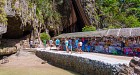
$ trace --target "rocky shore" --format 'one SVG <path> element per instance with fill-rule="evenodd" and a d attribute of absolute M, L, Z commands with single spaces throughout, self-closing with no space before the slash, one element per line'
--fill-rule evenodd
<path fill-rule="evenodd" d="M 85 58 L 80 56 L 76 56 L 69 54 L 63 54 L 54 52 L 46 51 L 37 51 L 36 54 L 37 56 L 53 65 L 66 69 L 79 73 L 83 75 L 139 75 L 140 73 L 138 62 L 140 65 L 140 59 L 136 57 L 135 57 L 131 60 L 130 64 L 125 64 L 124 62 L 124 64 L 120 63 L 122 64 L 119 64 L 115 63 L 117 64 L 108 63 L 94 59 Z M 133 63 L 133 67 L 131 64 L 131 63 Z M 134 66 L 135 64 L 135 68 Z"/>

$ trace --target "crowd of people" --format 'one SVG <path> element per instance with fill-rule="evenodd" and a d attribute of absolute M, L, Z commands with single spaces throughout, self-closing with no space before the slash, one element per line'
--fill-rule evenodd
<path fill-rule="evenodd" d="M 72 54 L 72 51 L 81 52 L 79 53 L 86 52 L 95 52 L 106 53 L 111 54 L 126 55 L 140 56 L 140 42 L 139 37 L 116 37 L 111 36 L 107 37 L 100 37 L 96 38 L 98 37 L 82 38 L 65 38 L 57 39 L 59 38 L 51 40 L 48 42 L 51 47 L 50 48 L 55 45 L 56 45 L 57 50 L 64 50 L 69 53 L 70 51 Z"/>
<path fill-rule="evenodd" d="M 67 39 L 66 37 L 65 39 L 61 39 L 49 40 L 48 45 L 49 43 L 50 49 L 50 51 L 52 47 L 55 46 L 56 46 L 56 49 L 59 50 L 65 50 L 68 54 L 70 52 L 71 54 L 73 50 L 74 50 L 81 53 L 83 52 L 82 49 L 82 41 L 79 39 L 74 39 L 76 40 L 69 38 Z"/>
<path fill-rule="evenodd" d="M 86 38 L 88 37 L 78 38 L 58 38 L 52 39 L 48 41 L 44 40 L 43 43 L 44 43 L 44 47 L 46 47 L 46 45 L 50 46 L 50 50 L 51 50 L 53 49 L 51 48 L 56 46 L 56 50 L 65 51 L 68 53 L 70 52 L 71 54 L 74 50 L 75 51 L 79 53 L 86 52 L 92 52 L 105 53 L 110 54 L 125 55 L 140 56 L 140 37 L 115 37 L 111 36 L 107 37 L 103 36 L 105 37 L 90 37 Z M 33 47 L 33 41 L 30 41 L 30 47 Z"/>

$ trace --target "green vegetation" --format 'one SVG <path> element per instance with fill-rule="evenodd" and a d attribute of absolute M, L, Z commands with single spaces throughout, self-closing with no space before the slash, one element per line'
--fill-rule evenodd
<path fill-rule="evenodd" d="M 91 10 L 87 12 L 92 12 L 92 17 L 94 18 L 93 25 L 97 27 L 98 28 L 116 28 L 131 27 L 140 27 L 140 0 L 95 0 L 95 3 L 92 3 L 92 6 L 87 6 L 87 9 L 91 8 L 90 7 L 94 8 L 93 10 L 95 11 L 91 11 Z"/>
<path fill-rule="evenodd" d="M 24 1 L 18 0 L 13 0 L 11 1 L 12 5 L 11 3 L 12 9 L 16 12 L 16 16 L 20 17 L 22 24 L 20 25 L 24 25 L 21 27 L 25 27 L 27 24 L 32 26 L 34 28 L 34 32 L 37 33 L 41 33 L 41 30 L 44 29 L 51 29 L 55 31 L 56 33 L 57 34 L 58 34 L 57 32 L 59 31 L 59 26 L 63 25 L 61 23 L 61 14 L 58 12 L 57 7 L 57 6 L 62 4 L 63 2 L 63 0 L 22 0 Z M 23 29 L 24 31 L 24 28 Z"/>
<path fill-rule="evenodd" d="M 91 31 L 96 31 L 96 28 L 95 27 L 90 25 L 91 26 L 84 26 L 86 27 L 82 28 L 82 32 Z"/>
<path fill-rule="evenodd" d="M 24 2 L 20 0 L 12 0 L 12 9 L 16 11 L 16 15 L 20 17 L 23 27 L 27 25 L 27 24 L 32 25 L 35 31 L 37 31 L 37 33 L 40 33 L 42 29 L 50 29 L 55 31 L 55 34 L 59 34 L 60 29 L 59 29 L 61 25 L 66 25 L 66 23 L 68 20 L 70 13 L 71 8 L 70 1 L 68 0 L 25 0 L 25 3 L 27 3 L 27 10 L 26 10 L 22 8 L 24 3 Z M 87 12 L 91 13 L 90 16 L 92 19 L 93 20 L 91 24 L 97 28 L 114 28 L 133 27 L 140 27 L 140 0 L 95 0 L 95 2 L 90 1 L 87 3 L 91 3 L 91 5 L 87 5 L 86 7 L 88 10 Z M 3 23 L 5 26 L 7 23 L 7 16 L 4 10 L 5 2 L 7 1 L 3 0 L 0 0 L 0 23 Z M 17 6 L 15 6 L 16 2 L 17 2 L 21 3 Z M 63 8 L 65 11 L 62 10 L 62 6 Z M 85 28 L 83 31 L 85 30 L 86 32 Z M 23 2 L 23 5 L 22 3 Z M 87 29 L 88 31 L 88 28 Z"/>
<path fill-rule="evenodd" d="M 57 7 L 59 5 L 63 3 L 62 1 L 64 0 L 29 0 L 29 6 L 32 7 L 33 7 L 34 3 L 36 6 L 36 15 L 35 19 L 36 17 L 38 21 L 38 25 L 40 25 L 40 27 L 48 28 L 49 29 L 53 29 L 55 32 L 58 31 L 60 30 L 58 29 L 61 24 L 62 26 L 61 21 L 61 14 L 58 12 Z"/>
<path fill-rule="evenodd" d="M 7 17 L 6 19 L 7 16 L 4 9 L 5 4 L 5 0 L 0 0 L 0 23 L 4 24 L 2 25 L 7 25 Z"/>
<path fill-rule="evenodd" d="M 40 36 L 40 37 L 42 41 L 45 40 L 50 40 L 50 36 L 44 32 L 45 33 L 41 33 Z"/>

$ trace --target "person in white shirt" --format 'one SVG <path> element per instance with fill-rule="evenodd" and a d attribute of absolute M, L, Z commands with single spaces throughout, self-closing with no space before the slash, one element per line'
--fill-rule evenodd
<path fill-rule="evenodd" d="M 30 48 L 33 48 L 33 41 L 31 39 L 30 44 Z"/>
<path fill-rule="evenodd" d="M 82 48 L 81 50 L 82 47 L 82 44 L 81 39 L 79 43 L 78 44 L 78 48 L 79 46 L 78 53 L 79 51 L 81 55 L 82 52 Z"/>
<path fill-rule="evenodd" d="M 50 46 L 50 51 L 53 46 L 53 40 L 50 40 L 49 42 Z"/>

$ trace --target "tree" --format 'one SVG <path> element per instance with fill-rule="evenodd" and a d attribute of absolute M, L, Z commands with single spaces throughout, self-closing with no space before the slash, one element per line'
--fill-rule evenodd
<path fill-rule="evenodd" d="M 6 19 L 7 16 L 4 8 L 5 4 L 5 0 L 0 0 L 0 24 L 5 25 L 7 25 L 7 17 Z"/>
<path fill-rule="evenodd" d="M 105 26 L 103 27 L 108 28 L 112 26 L 115 28 L 130 27 L 138 27 L 140 26 L 139 21 L 140 23 L 140 0 L 97 0 L 94 2 L 96 3 L 91 5 L 95 5 L 94 10 L 99 10 L 95 12 L 100 14 L 96 14 L 94 13 L 92 14 L 96 22 L 96 20 L 99 22 L 97 23 L 93 21 L 97 26 L 98 23 L 98 26 L 96 27 L 101 28 L 100 26 Z"/>

